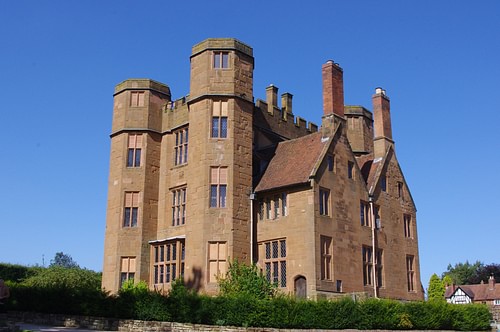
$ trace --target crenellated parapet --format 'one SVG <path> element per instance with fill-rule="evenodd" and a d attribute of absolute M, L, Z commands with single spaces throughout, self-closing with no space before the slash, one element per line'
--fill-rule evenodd
<path fill-rule="evenodd" d="M 270 131 L 284 139 L 291 139 L 303 136 L 318 131 L 318 126 L 312 122 L 308 122 L 304 119 L 298 116 L 294 116 L 292 109 L 292 99 L 293 95 L 289 93 L 283 93 L 281 96 L 281 107 L 278 106 L 278 88 L 272 84 L 266 88 L 266 101 L 259 99 L 256 101 L 254 111 L 254 126 L 260 129 Z"/>
<path fill-rule="evenodd" d="M 189 120 L 188 104 L 187 101 L 189 96 L 184 96 L 176 100 L 166 103 L 163 107 L 163 114 L 164 122 L 163 120 L 164 127 L 162 128 L 164 132 L 168 132 L 172 130 L 185 125 L 188 124 Z"/>

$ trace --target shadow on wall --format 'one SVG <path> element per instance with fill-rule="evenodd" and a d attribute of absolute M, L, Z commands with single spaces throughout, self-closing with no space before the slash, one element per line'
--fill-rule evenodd
<path fill-rule="evenodd" d="M 194 267 L 192 271 L 192 278 L 185 280 L 185 286 L 189 289 L 193 290 L 197 292 L 201 289 L 202 273 L 201 268 L 198 268 Z"/>

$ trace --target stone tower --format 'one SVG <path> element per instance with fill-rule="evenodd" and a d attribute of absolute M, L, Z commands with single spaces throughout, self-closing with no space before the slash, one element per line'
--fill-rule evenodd
<path fill-rule="evenodd" d="M 191 58 L 191 82 L 188 102 L 189 114 L 189 176 L 187 182 L 188 208 L 187 221 L 185 226 L 187 258 L 185 279 L 189 281 L 191 277 L 198 277 L 202 279 L 193 284 L 205 284 L 208 292 L 215 290 L 216 282 L 215 276 L 219 273 L 224 273 L 228 263 L 227 259 L 237 258 L 244 262 L 249 262 L 250 254 L 250 195 L 252 187 L 252 123 L 253 101 L 253 76 L 254 62 L 252 48 L 234 39 L 209 39 L 193 47 Z M 206 272 L 196 274 L 197 270 Z"/>
<path fill-rule="evenodd" d="M 105 236 L 105 249 L 103 269 L 103 288 L 110 290 L 117 290 L 123 281 L 134 278 L 148 280 L 149 276 L 149 248 L 145 243 L 156 236 L 157 226 L 157 217 L 161 135 L 162 129 L 162 106 L 170 100 L 170 90 L 168 86 L 148 79 L 134 79 L 124 81 L 115 87 L 111 144 L 110 169 L 108 188 L 108 201 Z"/>

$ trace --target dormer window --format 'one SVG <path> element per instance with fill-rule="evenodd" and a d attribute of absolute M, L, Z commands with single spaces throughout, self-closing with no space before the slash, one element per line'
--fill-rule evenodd
<path fill-rule="evenodd" d="M 214 68 L 217 69 L 225 69 L 229 68 L 229 53 L 227 52 L 222 52 L 218 51 L 220 52 L 214 52 Z"/>

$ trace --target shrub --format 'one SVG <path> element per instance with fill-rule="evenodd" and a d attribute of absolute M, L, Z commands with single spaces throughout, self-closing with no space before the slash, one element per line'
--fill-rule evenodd
<path fill-rule="evenodd" d="M 251 297 L 262 299 L 275 297 L 276 292 L 276 286 L 268 281 L 265 276 L 261 273 L 255 265 L 249 266 L 238 262 L 238 260 L 235 260 L 230 263 L 228 270 L 224 276 L 218 278 L 219 289 L 222 296 Z"/>

